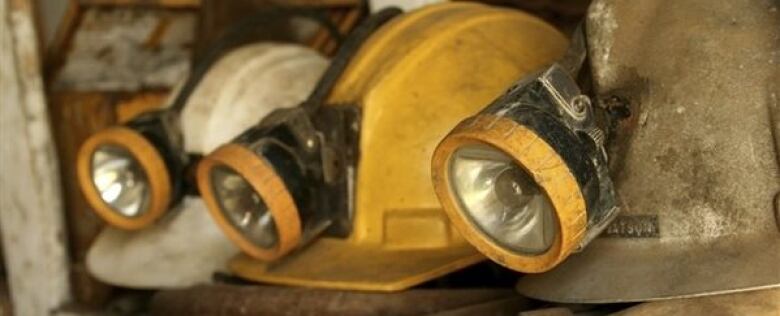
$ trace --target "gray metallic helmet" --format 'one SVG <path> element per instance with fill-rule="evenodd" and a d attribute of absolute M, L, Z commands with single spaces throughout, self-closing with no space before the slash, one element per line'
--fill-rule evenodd
<path fill-rule="evenodd" d="M 780 289 L 770 289 L 764 290 L 711 296 L 668 300 L 642 303 L 612 315 L 615 316 L 655 316 L 678 315 L 776 315 L 780 310 Z"/>
<path fill-rule="evenodd" d="M 564 302 L 609 302 L 640 301 L 735 292 L 780 286 L 780 63 L 780 2 L 767 0 L 725 1 L 695 0 L 624 1 L 596 0 L 590 7 L 586 21 L 587 36 L 594 87 L 601 106 L 625 100 L 632 115 L 618 127 L 612 148 L 610 165 L 617 192 L 621 213 L 603 234 L 582 251 L 548 273 L 524 276 L 517 286 L 521 293 L 534 298 Z"/>

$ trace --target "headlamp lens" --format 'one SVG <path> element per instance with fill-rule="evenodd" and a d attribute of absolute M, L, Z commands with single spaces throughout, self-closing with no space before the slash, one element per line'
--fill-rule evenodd
<path fill-rule="evenodd" d="M 278 242 L 278 235 L 274 220 L 266 205 L 258 194 L 244 178 L 231 169 L 225 166 L 215 166 L 211 172 L 211 183 L 222 212 L 232 225 L 254 244 L 264 248 L 274 247 Z"/>
<path fill-rule="evenodd" d="M 150 197 L 149 183 L 145 172 L 140 164 L 128 150 L 120 146 L 114 145 L 102 145 L 97 148 L 93 154 L 91 163 L 92 173 L 92 181 L 104 202 L 110 205 L 112 209 L 126 217 L 138 217 L 147 211 Z"/>
<path fill-rule="evenodd" d="M 546 195 L 530 176 L 507 155 L 492 147 L 485 145 L 469 145 L 458 149 L 450 159 L 450 182 L 462 208 L 470 219 L 486 234 L 503 246 L 524 254 L 534 255 L 543 253 L 550 248 L 558 231 L 552 204 Z"/>

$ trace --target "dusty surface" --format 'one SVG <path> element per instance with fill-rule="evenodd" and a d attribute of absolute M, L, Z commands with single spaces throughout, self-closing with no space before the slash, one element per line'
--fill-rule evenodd
<path fill-rule="evenodd" d="M 641 304 L 616 314 L 614 316 L 639 316 L 684 315 L 709 315 L 713 316 L 724 315 L 776 315 L 780 314 L 780 289 L 730 294 L 707 297 L 664 301 Z"/>
<path fill-rule="evenodd" d="M 104 230 L 95 241 L 87 256 L 87 266 L 90 272 L 101 281 L 115 285 L 133 288 L 170 288 L 190 286 L 210 282 L 213 272 L 226 271 L 226 263 L 228 259 L 238 253 L 238 249 L 226 238 L 212 220 L 200 198 L 187 197 L 181 205 L 153 226 L 139 231 L 129 232 L 109 227 Z"/>
<path fill-rule="evenodd" d="M 130 8 L 112 9 L 91 8 L 86 11 L 76 31 L 63 66 L 56 76 L 53 84 L 55 88 L 82 91 L 136 91 L 143 88 L 170 88 L 187 75 L 194 33 L 196 17 L 194 12 L 181 11 L 147 10 Z"/>
<path fill-rule="evenodd" d="M 776 197 L 780 191 L 780 170 L 778 162 L 778 77 L 780 70 L 780 15 L 777 1 L 755 0 L 719 2 L 705 1 L 647 1 L 639 4 L 608 0 L 595 2 L 588 14 L 589 44 L 596 88 L 601 97 L 618 96 L 630 101 L 631 117 L 620 126 L 612 148 L 612 168 L 623 216 L 634 219 L 649 218 L 653 221 L 617 221 L 638 224 L 609 228 L 610 238 L 599 238 L 585 250 L 551 272 L 521 280 L 521 291 L 532 296 L 558 301 L 591 302 L 631 301 L 717 293 L 780 285 L 780 234 L 775 213 Z M 645 223 L 658 233 L 637 236 L 635 230 L 646 229 Z"/>

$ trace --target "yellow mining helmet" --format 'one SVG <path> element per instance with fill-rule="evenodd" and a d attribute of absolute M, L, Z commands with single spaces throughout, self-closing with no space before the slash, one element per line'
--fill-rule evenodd
<path fill-rule="evenodd" d="M 383 291 L 404 289 L 482 260 L 481 256 L 453 230 L 430 184 L 430 158 L 434 148 L 450 127 L 502 93 L 514 80 L 543 67 L 562 56 L 567 40 L 547 23 L 521 12 L 468 3 L 448 3 L 429 7 L 392 18 L 386 10 L 367 20 L 347 39 L 320 83 L 328 89 L 319 89 L 299 108 L 275 112 L 233 141 L 204 158 L 198 173 L 199 188 L 217 222 L 246 253 L 232 260 L 231 269 L 239 276 L 256 281 L 303 286 Z M 378 28 L 378 19 L 391 20 Z"/>
<path fill-rule="evenodd" d="M 548 68 L 524 78 L 481 112 L 462 122 L 450 132 L 438 146 L 432 160 L 433 183 L 444 207 L 454 224 L 472 244 L 496 262 L 521 272 L 536 273 L 549 270 L 594 238 L 617 213 L 612 182 L 608 172 L 605 146 L 605 127 L 598 118 L 603 111 L 593 108 L 585 91 L 581 89 L 576 80 L 586 55 L 583 30 L 578 29 L 566 56 Z"/>

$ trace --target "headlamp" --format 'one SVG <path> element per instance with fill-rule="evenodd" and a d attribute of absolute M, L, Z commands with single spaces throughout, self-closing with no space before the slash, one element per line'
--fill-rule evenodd
<path fill-rule="evenodd" d="M 88 201 L 101 217 L 113 225 L 126 229 L 139 229 L 151 223 L 182 198 L 185 189 L 190 189 L 191 185 L 185 185 L 186 170 L 190 159 L 184 149 L 179 121 L 179 116 L 193 93 L 207 74 L 210 78 L 204 85 L 192 106 L 208 111 L 233 96 L 253 95 L 230 84 L 255 75 L 254 71 L 263 70 L 257 62 L 267 61 L 272 52 L 266 52 L 269 47 L 239 50 L 219 65 L 214 65 L 221 59 L 224 50 L 253 39 L 253 28 L 273 16 L 295 17 L 300 16 L 319 22 L 331 32 L 335 38 L 340 38 L 340 33 L 326 17 L 307 9 L 273 9 L 259 11 L 237 22 L 225 31 L 196 64 L 167 109 L 142 115 L 122 127 L 112 128 L 93 135 L 82 147 L 78 160 L 78 174 L 81 187 Z M 290 61 L 312 61 L 301 57 L 310 56 L 308 52 L 295 49 L 277 51 L 277 58 L 288 57 Z M 302 77 L 297 86 L 289 88 L 290 96 L 306 85 L 308 79 Z M 275 106 L 282 106 L 286 99 L 273 99 Z M 213 87 L 215 83 L 224 84 L 225 92 Z M 233 131 L 227 129 L 214 137 L 218 138 Z M 265 106 L 257 106 L 261 112 Z M 211 68 L 218 68 L 211 74 Z M 201 102 L 209 103 L 204 106 Z"/>
<path fill-rule="evenodd" d="M 514 80 L 559 58 L 565 50 L 566 40 L 555 29 L 538 19 L 520 12 L 471 3 L 454 2 L 431 6 L 393 18 L 374 32 L 362 24 L 340 46 L 354 50 L 354 57 L 347 58 L 339 51 L 311 97 L 298 108 L 278 110 L 230 143 L 203 158 L 198 174 L 200 192 L 219 225 L 245 252 L 228 263 L 237 276 L 255 281 L 298 286 L 380 291 L 395 291 L 413 286 L 483 260 L 483 256 L 453 229 L 430 184 L 430 159 L 436 145 L 457 122 L 477 111 L 504 91 Z M 253 188 L 246 199 L 256 195 L 267 206 L 279 237 L 278 244 L 269 248 L 252 239 L 249 229 L 232 223 L 228 215 L 227 202 L 217 194 L 219 183 L 214 180 L 221 167 L 234 171 Z M 364 22 L 377 24 L 393 15 L 385 14 L 383 18 L 370 17 Z M 365 41 L 351 41 L 356 34 L 364 37 Z M 538 247 L 532 242 L 526 242 L 529 248 Z M 487 217 L 485 228 L 492 225 Z"/>
<path fill-rule="evenodd" d="M 80 148 L 77 160 L 77 172 L 82 191 L 95 212 L 112 225 L 126 229 L 138 229 L 144 227 L 162 215 L 169 206 L 180 199 L 183 193 L 181 176 L 188 159 L 181 149 L 181 137 L 176 126 L 175 117 L 170 111 L 158 111 L 144 114 L 122 126 L 109 128 L 93 135 Z"/>
<path fill-rule="evenodd" d="M 246 130 L 230 143 L 222 146 L 202 159 L 197 172 L 198 188 L 215 220 L 231 239 L 246 253 L 256 259 L 271 261 L 279 258 L 323 233 L 331 236 L 346 237 L 351 229 L 351 200 L 359 130 L 359 109 L 353 106 L 323 107 L 327 95 L 362 42 L 378 27 L 399 13 L 395 10 L 385 10 L 369 18 L 346 39 L 331 65 L 307 100 L 297 107 L 275 110 L 254 126 Z"/>
<path fill-rule="evenodd" d="M 439 145 L 434 153 L 432 175 L 435 189 L 450 219 L 467 239 L 490 258 L 513 269 L 525 272 L 542 272 L 550 269 L 596 236 L 616 213 L 612 183 L 607 172 L 604 144 L 604 129 L 600 127 L 598 115 L 565 66 L 555 64 L 549 68 L 523 80 L 479 114 L 460 123 Z"/>
<path fill-rule="evenodd" d="M 201 193 L 211 213 L 229 237 L 248 254 L 258 259 L 273 260 L 282 256 L 326 230 L 330 235 L 343 236 L 349 232 L 350 214 L 347 193 L 351 180 L 348 169 L 354 168 L 357 129 L 350 128 L 358 124 L 356 110 L 352 107 L 319 109 L 319 115 L 309 116 L 303 107 L 288 109 L 281 109 L 274 112 L 256 126 L 246 131 L 230 143 L 219 148 L 202 160 L 198 169 L 198 184 Z M 325 134 L 315 126 L 327 126 L 334 127 Z"/>

